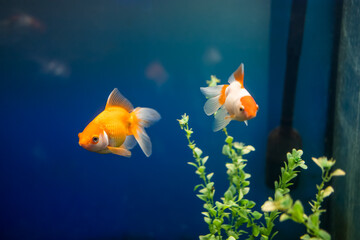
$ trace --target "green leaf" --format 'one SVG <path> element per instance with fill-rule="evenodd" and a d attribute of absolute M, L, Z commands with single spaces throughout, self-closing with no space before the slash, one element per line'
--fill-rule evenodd
<path fill-rule="evenodd" d="M 255 151 L 255 148 L 253 146 L 249 145 L 247 146 L 245 146 L 242 150 L 242 154 L 245 155 L 251 152 L 251 151 Z"/>
<path fill-rule="evenodd" d="M 250 181 L 243 181 L 243 186 L 245 187 L 250 185 Z"/>
<path fill-rule="evenodd" d="M 213 224 L 218 228 L 220 228 L 222 223 L 223 222 L 219 219 L 214 219 Z"/>
<path fill-rule="evenodd" d="M 321 229 L 320 229 L 318 233 L 318 234 L 321 238 L 322 239 L 327 240 L 331 240 L 331 237 L 329 233 Z"/>
<path fill-rule="evenodd" d="M 320 222 L 319 221 L 319 214 L 320 214 L 318 211 L 317 213 L 311 214 L 308 219 L 307 223 L 307 227 L 313 231 L 315 232 L 318 231 Z"/>
<path fill-rule="evenodd" d="M 257 220 L 261 218 L 262 216 L 262 214 L 260 212 L 256 211 L 255 210 L 252 214 L 255 219 Z"/>
<path fill-rule="evenodd" d="M 257 204 L 253 201 L 249 201 L 246 206 L 248 208 L 252 208 Z"/>
<path fill-rule="evenodd" d="M 203 208 L 208 210 L 210 212 L 211 207 L 212 209 L 212 204 L 208 203 L 205 203 L 203 206 Z"/>
<path fill-rule="evenodd" d="M 206 194 L 210 191 L 209 190 L 208 188 L 204 188 L 200 190 L 199 191 L 199 192 L 205 195 L 208 195 Z"/>
<path fill-rule="evenodd" d="M 291 199 L 290 195 L 286 194 L 288 195 L 286 195 L 280 198 L 282 199 L 277 201 L 280 201 L 280 204 L 279 209 L 283 209 L 285 210 L 289 209 L 292 205 L 293 200 Z"/>
<path fill-rule="evenodd" d="M 240 202 L 240 199 L 241 201 L 244 195 L 242 190 L 240 188 L 239 193 L 238 199 Z"/>
<path fill-rule="evenodd" d="M 244 179 L 247 179 L 251 177 L 251 174 L 249 174 L 245 173 Z"/>
<path fill-rule="evenodd" d="M 224 205 L 224 204 L 218 201 L 216 201 L 215 204 L 218 209 L 221 209 Z"/>
<path fill-rule="evenodd" d="M 301 236 L 300 239 L 306 240 L 310 240 L 312 238 L 307 234 L 305 234 Z"/>
<path fill-rule="evenodd" d="M 236 193 L 236 187 L 233 185 L 231 185 L 229 189 L 234 196 Z"/>
<path fill-rule="evenodd" d="M 304 221 L 303 214 L 304 216 L 304 210 L 302 205 L 300 201 L 298 199 L 294 204 L 291 210 L 291 217 L 294 221 L 299 223 L 303 223 Z"/>
<path fill-rule="evenodd" d="M 214 186 L 214 182 L 209 182 L 206 186 L 206 187 L 208 190 L 212 190 L 213 186 Z"/>
<path fill-rule="evenodd" d="M 210 181 L 214 174 L 215 173 L 210 173 L 205 177 Z"/>
<path fill-rule="evenodd" d="M 207 234 L 209 235 L 199 236 L 199 240 L 210 240 L 210 238 L 211 234 Z"/>
<path fill-rule="evenodd" d="M 195 144 L 193 143 L 188 145 L 191 150 L 192 148 L 192 151 L 195 147 Z"/>
<path fill-rule="evenodd" d="M 207 86 L 216 86 L 218 82 L 219 84 L 220 82 L 220 81 L 216 76 L 212 75 L 211 76 L 210 80 L 208 80 L 205 82 L 209 85 Z"/>
<path fill-rule="evenodd" d="M 334 191 L 335 190 L 331 187 L 333 186 L 328 186 L 327 188 L 321 191 L 321 192 L 323 196 L 323 198 L 325 198 L 331 195 Z"/>
<path fill-rule="evenodd" d="M 202 150 L 196 147 L 193 151 L 194 151 L 194 154 L 196 158 L 199 158 L 202 154 Z"/>
<path fill-rule="evenodd" d="M 209 157 L 208 156 L 204 156 L 206 157 L 202 158 L 202 162 L 204 166 L 207 161 Z"/>
<path fill-rule="evenodd" d="M 227 240 L 236 240 L 233 236 L 229 236 L 231 237 L 227 238 Z"/>
<path fill-rule="evenodd" d="M 203 184 L 199 184 L 195 186 L 193 191 L 195 191 L 200 187 L 204 187 L 204 185 Z"/>
<path fill-rule="evenodd" d="M 205 195 L 201 194 L 197 194 L 196 196 L 200 199 L 204 201 L 207 201 L 207 197 Z"/>
<path fill-rule="evenodd" d="M 200 166 L 195 173 L 199 175 L 203 174 L 206 168 L 204 166 Z"/>
<path fill-rule="evenodd" d="M 201 212 L 204 216 L 209 217 L 210 217 L 208 212 Z"/>
<path fill-rule="evenodd" d="M 236 142 L 233 144 L 234 148 L 235 148 L 239 150 L 240 150 L 244 147 L 243 143 Z"/>
<path fill-rule="evenodd" d="M 280 217 L 279 221 L 282 222 L 287 220 L 290 219 L 290 216 L 285 213 L 283 213 Z"/>
<path fill-rule="evenodd" d="M 225 193 L 224 195 L 225 199 L 226 202 L 233 199 L 233 195 L 230 189 L 228 189 Z"/>
<path fill-rule="evenodd" d="M 210 215 L 215 217 L 217 213 L 217 211 L 213 208 L 212 208 L 208 209 L 208 210 L 210 214 Z"/>
<path fill-rule="evenodd" d="M 234 171 L 235 169 L 235 168 L 234 164 L 230 163 L 226 163 L 225 166 L 230 170 Z"/>
<path fill-rule="evenodd" d="M 274 232 L 270 239 L 271 240 L 278 234 L 278 231 Z"/>
<path fill-rule="evenodd" d="M 227 230 L 231 229 L 232 225 L 226 224 L 222 224 L 221 227 L 223 229 L 226 231 L 229 231 Z"/>
<path fill-rule="evenodd" d="M 257 237 L 259 235 L 260 231 L 260 230 L 259 226 L 255 225 L 253 225 L 253 230 L 252 228 L 253 231 L 252 232 L 255 237 Z"/>
<path fill-rule="evenodd" d="M 222 150 L 222 154 L 225 155 L 229 156 L 230 154 L 230 147 L 228 145 L 224 145 Z"/>
<path fill-rule="evenodd" d="M 188 164 L 197 168 L 198 168 L 198 165 L 196 163 L 192 162 L 187 162 L 187 164 Z"/>
<path fill-rule="evenodd" d="M 227 138 L 225 140 L 226 143 L 231 144 L 233 141 L 233 137 L 229 136 L 227 136 Z"/>
<path fill-rule="evenodd" d="M 204 221 L 208 224 L 211 224 L 212 221 L 211 218 L 207 217 L 204 217 Z"/>
<path fill-rule="evenodd" d="M 307 169 L 308 168 L 307 165 L 303 164 L 300 164 L 302 165 L 298 165 L 303 169 Z"/>
<path fill-rule="evenodd" d="M 330 177 L 335 176 L 344 176 L 346 173 L 341 169 L 337 169 L 331 173 L 330 176 Z"/>

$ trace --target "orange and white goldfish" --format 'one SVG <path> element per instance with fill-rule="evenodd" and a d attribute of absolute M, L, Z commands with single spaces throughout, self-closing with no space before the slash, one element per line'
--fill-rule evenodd
<path fill-rule="evenodd" d="M 138 143 L 147 157 L 151 156 L 152 150 L 152 145 L 149 137 L 144 129 L 160 119 L 160 115 L 156 110 L 148 108 L 139 108 L 134 109 L 131 103 L 124 97 L 120 93 L 116 87 L 109 95 L 105 109 L 90 122 L 82 132 L 78 134 L 79 140 L 79 145 L 87 150 L 94 152 L 105 154 L 106 153 L 111 153 L 127 157 L 131 156 L 130 150 Z"/>
<path fill-rule="evenodd" d="M 244 121 L 247 126 L 247 120 L 251 119 L 255 117 L 259 108 L 255 101 L 248 91 L 244 87 L 244 66 L 242 63 L 235 72 L 230 76 L 228 80 L 229 84 L 206 87 L 200 87 L 201 91 L 208 99 L 204 106 L 205 113 L 209 116 L 216 112 L 215 117 L 215 123 L 213 129 L 215 132 L 226 127 L 230 122 L 231 120 Z"/>

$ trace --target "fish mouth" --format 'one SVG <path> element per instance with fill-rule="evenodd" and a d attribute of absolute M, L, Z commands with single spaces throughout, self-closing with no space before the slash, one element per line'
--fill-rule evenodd
<path fill-rule="evenodd" d="M 78 144 L 80 144 L 78 145 L 86 149 L 88 144 L 84 143 L 83 144 L 80 140 Z"/>
<path fill-rule="evenodd" d="M 249 114 L 245 113 L 245 120 L 249 120 L 254 118 L 255 116 L 256 118 L 256 113 L 254 114 Z"/>

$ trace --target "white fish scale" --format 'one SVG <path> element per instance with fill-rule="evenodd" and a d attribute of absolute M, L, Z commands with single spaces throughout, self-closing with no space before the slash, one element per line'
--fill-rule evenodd
<path fill-rule="evenodd" d="M 241 102 L 240 104 L 240 99 L 245 96 L 250 96 L 249 92 L 244 88 L 241 88 L 241 84 L 239 82 L 235 81 L 233 82 L 232 82 L 226 90 L 225 94 L 226 94 L 225 104 L 224 104 L 226 109 L 229 113 L 231 115 L 236 115 L 238 111 L 240 108 Z"/>

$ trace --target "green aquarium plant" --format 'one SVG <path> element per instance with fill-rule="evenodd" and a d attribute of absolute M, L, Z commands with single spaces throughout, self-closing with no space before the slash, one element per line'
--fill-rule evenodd
<path fill-rule="evenodd" d="M 277 217 L 281 221 L 290 220 L 305 225 L 307 233 L 300 238 L 313 240 L 322 239 L 327 240 L 331 237 L 326 231 L 320 228 L 320 216 L 325 210 L 320 208 L 324 199 L 330 195 L 334 190 L 328 183 L 335 176 L 341 176 L 346 174 L 341 169 L 331 170 L 335 163 L 332 159 L 329 160 L 325 157 L 312 160 L 322 169 L 322 183 L 317 186 L 318 193 L 313 201 L 309 203 L 311 207 L 311 214 L 306 215 L 302 204 L 300 200 L 293 201 L 291 197 L 289 188 L 292 184 L 292 180 L 298 175 L 300 169 L 307 169 L 305 161 L 301 159 L 303 153 L 302 150 L 294 150 L 287 154 L 287 161 L 281 169 L 281 173 L 278 181 L 275 181 L 275 193 L 273 199 L 271 196 L 261 207 L 263 213 L 254 210 L 256 203 L 246 197 L 250 190 L 250 180 L 251 175 L 245 171 L 247 163 L 245 156 L 255 150 L 255 147 L 234 141 L 233 137 L 229 135 L 226 128 L 223 129 L 225 140 L 222 150 L 222 154 L 227 157 L 225 164 L 227 171 L 229 185 L 227 189 L 220 198 L 215 198 L 215 184 L 212 180 L 214 173 L 207 170 L 206 163 L 209 159 L 209 156 L 204 156 L 203 152 L 196 144 L 192 137 L 193 131 L 189 126 L 189 116 L 185 113 L 178 121 L 182 130 L 184 130 L 188 142 L 188 146 L 192 152 L 194 160 L 187 163 L 195 168 L 195 173 L 199 176 L 201 183 L 195 186 L 194 191 L 197 191 L 196 196 L 204 202 L 202 214 L 205 222 L 209 228 L 209 234 L 199 236 L 199 240 L 214 240 L 259 239 L 264 240 L 273 239 L 276 234 L 273 230 Z M 209 86 L 214 86 L 220 81 L 215 77 L 211 75 L 211 80 L 207 82 Z"/>

